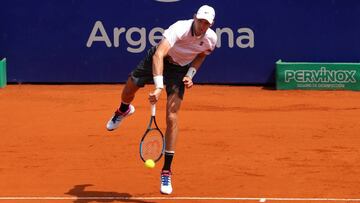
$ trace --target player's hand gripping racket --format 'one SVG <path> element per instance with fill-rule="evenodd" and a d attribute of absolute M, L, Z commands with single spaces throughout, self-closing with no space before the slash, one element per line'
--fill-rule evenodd
<path fill-rule="evenodd" d="M 151 117 L 150 122 L 141 140 L 140 145 L 140 155 L 141 159 L 145 162 L 146 160 L 151 159 L 155 162 L 159 161 L 161 158 L 164 152 L 165 148 L 165 142 L 163 134 L 159 128 L 156 122 L 155 113 L 156 115 L 156 109 L 155 105 L 151 105 Z M 151 126 L 154 124 L 154 127 Z"/>

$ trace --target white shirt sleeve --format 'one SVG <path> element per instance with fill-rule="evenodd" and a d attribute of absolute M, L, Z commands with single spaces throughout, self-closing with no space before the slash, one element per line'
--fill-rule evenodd
<path fill-rule="evenodd" d="M 186 31 L 186 29 L 184 29 L 184 26 L 182 22 L 180 21 L 175 22 L 177 23 L 172 24 L 169 28 L 164 31 L 163 36 L 167 39 L 170 44 L 171 47 L 173 47 L 176 42 L 177 41 L 182 38 L 184 34 Z"/>
<path fill-rule="evenodd" d="M 208 33 L 209 46 L 209 50 L 208 48 L 205 52 L 206 55 L 210 55 L 215 48 L 216 46 L 217 41 L 217 37 L 216 33 L 211 30 Z"/>

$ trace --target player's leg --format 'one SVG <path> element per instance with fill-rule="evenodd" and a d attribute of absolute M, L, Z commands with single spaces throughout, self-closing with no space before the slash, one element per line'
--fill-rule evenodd
<path fill-rule="evenodd" d="M 166 120 L 167 126 L 165 135 L 166 143 L 166 149 L 164 159 L 164 164 L 161 175 L 161 192 L 165 194 L 169 194 L 172 192 L 171 177 L 171 166 L 173 158 L 175 151 L 175 147 L 178 134 L 178 115 L 183 97 L 185 89 L 185 87 L 182 80 L 187 71 L 186 67 L 182 67 L 173 65 L 165 62 L 164 77 L 166 84 L 167 99 L 166 114 Z"/>
<path fill-rule="evenodd" d="M 134 99 L 135 98 L 135 94 L 140 87 L 135 84 L 131 78 L 132 77 L 129 77 L 125 86 L 122 92 L 121 97 L 121 103 L 119 108 L 118 109 L 121 113 L 125 113 L 131 109 L 132 108 L 130 104 Z"/>
<path fill-rule="evenodd" d="M 175 152 L 176 138 L 177 140 L 178 130 L 178 113 L 180 109 L 181 103 L 182 100 L 179 98 L 178 94 L 173 94 L 168 96 L 166 110 L 166 125 L 167 123 L 165 136 L 166 142 L 166 149 L 164 150 L 170 154 Z M 168 170 L 170 170 L 171 166 L 171 158 L 169 161 L 165 160 L 164 166 L 163 169 Z"/>
<path fill-rule="evenodd" d="M 122 100 L 119 108 L 117 108 L 112 118 L 108 121 L 106 126 L 109 131 L 116 129 L 125 118 L 129 116 L 135 112 L 134 106 L 130 104 L 133 100 L 138 89 L 145 86 L 145 84 L 151 81 L 153 77 L 152 72 L 152 57 L 156 50 L 156 47 L 152 47 L 154 48 L 149 49 L 146 56 L 144 58 L 138 65 L 130 74 L 126 84 L 122 92 L 121 98 Z"/>
<path fill-rule="evenodd" d="M 172 194 L 171 175 L 171 165 L 175 151 L 176 141 L 178 133 L 178 113 L 180 109 L 181 101 L 182 101 L 178 94 L 172 94 L 168 96 L 166 108 L 166 125 L 167 123 L 165 137 L 166 145 L 164 163 L 162 170 L 161 177 L 161 186 L 160 191 L 164 194 Z"/>
<path fill-rule="evenodd" d="M 131 115 L 135 112 L 135 107 L 130 103 L 134 100 L 135 94 L 140 87 L 137 86 L 130 77 L 129 77 L 125 86 L 122 92 L 121 98 L 122 100 L 119 108 L 117 108 L 112 118 L 108 121 L 107 126 L 106 126 L 109 131 L 116 129 L 125 118 Z"/>

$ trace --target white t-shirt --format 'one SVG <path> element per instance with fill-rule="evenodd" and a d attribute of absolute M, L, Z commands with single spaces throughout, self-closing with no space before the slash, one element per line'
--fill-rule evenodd
<path fill-rule="evenodd" d="M 198 37 L 193 33 L 192 29 L 193 19 L 189 20 L 182 20 L 178 21 L 170 26 L 169 28 L 164 31 L 163 36 L 169 41 L 171 48 L 168 53 L 175 62 L 182 66 L 184 66 L 192 62 L 196 56 L 200 53 L 205 52 L 208 56 L 215 48 L 217 40 L 217 35 L 213 30 L 209 28 L 203 36 Z"/>

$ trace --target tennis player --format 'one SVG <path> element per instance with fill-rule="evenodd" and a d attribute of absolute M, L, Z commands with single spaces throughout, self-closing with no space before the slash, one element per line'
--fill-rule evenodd
<path fill-rule="evenodd" d="M 193 19 L 177 21 L 164 31 L 163 38 L 159 44 L 148 50 L 146 56 L 130 74 L 121 96 L 122 100 L 120 106 L 115 112 L 113 116 L 107 123 L 107 129 L 110 131 L 116 129 L 123 120 L 135 112 L 135 108 L 131 104 L 138 89 L 150 82 L 154 82 L 154 89 L 149 95 L 149 100 L 151 104 L 155 104 L 158 100 L 164 88 L 164 83 L 166 86 L 167 99 L 166 110 L 166 124 L 165 141 L 166 139 L 165 159 L 161 174 L 161 183 L 160 192 L 163 194 L 172 194 L 171 174 L 171 165 L 175 151 L 175 145 L 178 132 L 178 114 L 184 94 L 185 88 L 191 88 L 193 85 L 193 78 L 196 73 L 205 59 L 215 48 L 217 40 L 217 35 L 210 27 L 214 24 L 215 10 L 211 7 L 207 5 L 203 5 L 198 10 L 196 14 L 194 14 Z"/>

